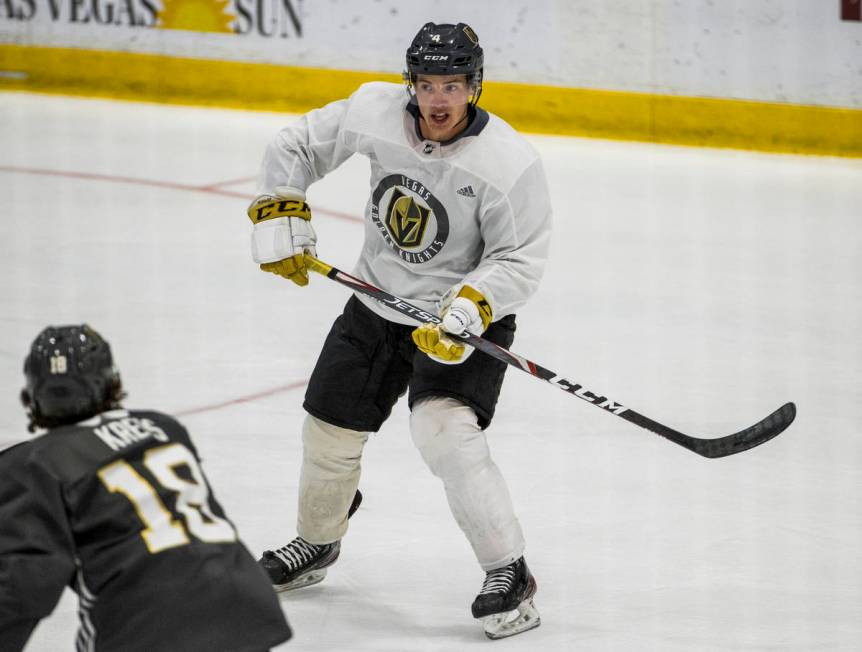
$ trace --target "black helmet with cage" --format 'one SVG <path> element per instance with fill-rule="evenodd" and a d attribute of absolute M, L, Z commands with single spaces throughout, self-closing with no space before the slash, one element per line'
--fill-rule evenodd
<path fill-rule="evenodd" d="M 24 362 L 25 386 L 21 393 L 21 399 L 30 419 L 29 429 L 54 427 L 83 420 L 109 409 L 119 407 L 119 402 L 124 396 L 119 372 L 114 364 L 109 344 L 90 326 L 84 324 L 68 326 L 48 326 L 36 337 Z"/>
<path fill-rule="evenodd" d="M 465 75 L 468 83 L 473 87 L 473 95 L 470 102 L 473 106 L 477 103 L 482 91 L 483 67 L 484 62 L 483 51 L 479 44 L 478 37 L 471 27 L 465 23 L 451 24 L 437 24 L 429 22 L 422 27 L 414 38 L 406 53 L 406 68 L 404 79 L 411 94 L 418 75 Z"/>

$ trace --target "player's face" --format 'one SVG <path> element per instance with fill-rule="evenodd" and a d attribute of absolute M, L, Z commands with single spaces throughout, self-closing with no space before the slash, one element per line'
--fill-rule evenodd
<path fill-rule="evenodd" d="M 420 127 L 423 137 L 436 141 L 446 141 L 453 138 L 467 127 L 467 109 L 472 93 L 472 88 L 467 82 L 465 75 L 418 75 L 415 85 L 416 98 L 421 114 Z"/>

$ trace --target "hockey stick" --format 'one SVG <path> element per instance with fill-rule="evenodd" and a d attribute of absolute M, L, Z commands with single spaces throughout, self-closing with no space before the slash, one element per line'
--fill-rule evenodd
<path fill-rule="evenodd" d="M 453 337 L 497 359 L 545 381 L 585 401 L 663 437 L 706 458 L 719 458 L 742 452 L 760 445 L 780 434 L 792 423 L 796 415 L 796 406 L 790 401 L 757 423 L 734 434 L 717 438 L 701 438 L 689 436 L 655 421 L 602 395 L 591 392 L 582 385 L 563 378 L 552 371 L 478 336 L 468 334 Z M 307 254 L 305 260 L 308 268 L 356 291 L 366 295 L 419 322 L 440 323 L 440 319 L 396 296 L 350 275 Z"/>

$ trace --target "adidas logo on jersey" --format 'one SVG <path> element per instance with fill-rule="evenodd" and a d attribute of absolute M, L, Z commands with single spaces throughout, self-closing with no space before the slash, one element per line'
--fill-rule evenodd
<path fill-rule="evenodd" d="M 464 187 L 457 190 L 456 193 L 463 196 L 475 199 L 476 195 L 471 185 L 468 185 Z"/>

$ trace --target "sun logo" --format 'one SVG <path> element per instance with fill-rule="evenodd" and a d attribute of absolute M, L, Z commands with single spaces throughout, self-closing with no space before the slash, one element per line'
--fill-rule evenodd
<path fill-rule="evenodd" d="M 199 32 L 234 33 L 232 25 L 237 16 L 226 11 L 230 0 L 164 0 L 162 10 L 158 13 L 159 27 L 163 29 L 185 30 Z"/>

